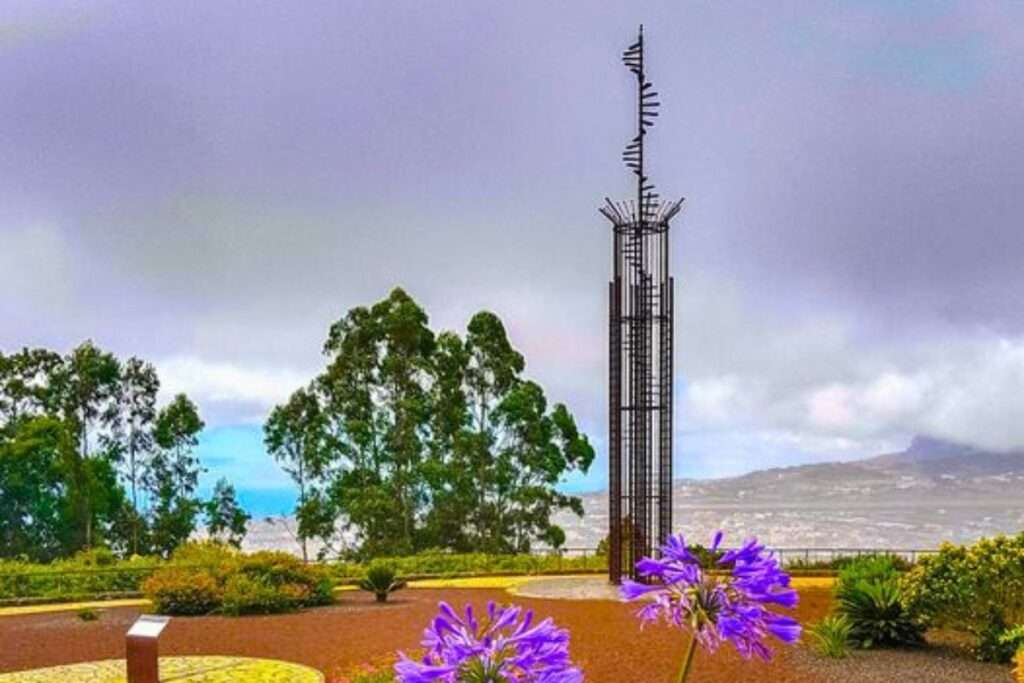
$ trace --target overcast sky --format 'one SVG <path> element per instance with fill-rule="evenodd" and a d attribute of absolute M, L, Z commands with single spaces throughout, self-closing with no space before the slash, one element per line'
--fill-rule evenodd
<path fill-rule="evenodd" d="M 320 370 L 326 326 L 352 306 L 375 301 L 400 284 L 425 306 L 435 328 L 463 328 L 470 314 L 485 307 L 499 314 L 550 398 L 567 402 L 601 452 L 592 474 L 572 487 L 601 488 L 606 480 L 606 298 L 611 248 L 608 225 L 596 211 L 604 196 L 630 196 L 631 182 L 618 157 L 631 132 L 633 86 L 618 57 L 642 21 L 647 25 L 649 75 L 662 95 L 662 114 L 649 139 L 650 170 L 663 195 L 687 197 L 671 236 L 676 279 L 677 471 L 682 476 L 719 476 L 775 465 L 864 456 L 902 447 L 916 432 L 1002 449 L 1024 445 L 1024 9 L 1020 2 L 801 2 L 534 3 L 530 2 L 66 3 L 0 1 L 0 349 L 39 344 L 65 351 L 87 337 L 123 356 L 137 354 L 157 364 L 167 393 L 186 391 L 198 401 L 210 427 L 202 445 L 209 465 L 246 488 L 275 488 L 286 481 L 261 450 L 259 426 L 268 409 Z"/>

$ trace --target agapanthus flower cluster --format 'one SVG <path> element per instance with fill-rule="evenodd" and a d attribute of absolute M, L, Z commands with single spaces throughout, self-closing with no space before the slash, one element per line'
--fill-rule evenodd
<path fill-rule="evenodd" d="M 572 665 L 568 652 L 569 632 L 556 626 L 550 618 L 534 625 L 532 611 L 524 611 L 518 606 L 499 607 L 493 602 L 488 603 L 485 616 L 476 617 L 471 606 L 467 605 L 463 615 L 459 615 L 445 602 L 439 604 L 440 612 L 425 631 L 422 643 L 427 652 L 421 661 L 415 661 L 402 654 L 395 666 L 396 677 L 403 683 L 579 683 L 583 680 L 582 673 Z"/>
<path fill-rule="evenodd" d="M 663 620 L 670 625 L 690 631 L 698 644 L 710 652 L 716 651 L 723 642 L 730 641 L 744 658 L 758 657 L 769 661 L 772 651 L 764 642 L 769 634 L 786 643 L 792 643 L 800 639 L 801 627 L 795 619 L 772 611 L 772 607 L 794 608 L 799 600 L 796 591 L 790 588 L 790 578 L 773 555 L 753 538 L 738 549 L 725 552 L 706 567 L 687 547 L 682 534 L 671 537 L 660 549 L 660 558 L 643 558 L 636 566 L 638 574 L 651 580 L 650 584 L 624 581 L 621 592 L 627 600 L 644 598 L 649 601 L 637 612 L 643 623 Z M 723 538 L 720 531 L 713 539 L 709 555 L 715 557 Z"/>

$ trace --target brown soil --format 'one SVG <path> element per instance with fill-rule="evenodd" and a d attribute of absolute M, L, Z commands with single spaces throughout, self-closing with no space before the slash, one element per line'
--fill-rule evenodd
<path fill-rule="evenodd" d="M 338 605 L 289 615 L 239 618 L 213 617 L 173 619 L 160 641 L 161 655 L 236 655 L 279 659 L 307 664 L 325 672 L 330 680 L 360 664 L 389 657 L 397 648 L 415 652 L 424 627 L 435 613 L 438 600 L 447 600 L 457 607 L 469 602 L 482 607 L 488 599 L 507 603 L 513 598 L 499 590 L 459 589 L 432 590 L 418 589 L 399 593 L 386 605 L 375 604 L 371 595 L 345 593 Z M 631 682 L 658 683 L 674 681 L 685 640 L 682 634 L 660 626 L 649 626 L 641 633 L 633 614 L 636 606 L 607 601 L 580 601 L 515 598 L 516 603 L 535 609 L 539 618 L 549 616 L 572 633 L 572 653 L 589 683 Z M 123 607 L 104 612 L 98 622 L 81 622 L 74 612 L 0 618 L 0 672 L 92 660 L 124 657 L 124 632 L 140 611 Z M 778 647 L 779 656 L 771 663 L 745 662 L 728 646 L 713 658 L 698 653 L 690 683 L 733 683 L 769 681 L 783 683 L 823 683 L 825 678 L 795 663 L 793 648 Z M 796 617 L 805 622 L 822 618 L 831 600 L 828 590 L 805 589 Z"/>

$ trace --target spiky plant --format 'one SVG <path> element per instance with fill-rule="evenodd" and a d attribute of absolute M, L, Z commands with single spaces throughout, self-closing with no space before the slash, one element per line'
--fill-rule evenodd
<path fill-rule="evenodd" d="M 849 619 L 841 614 L 827 616 L 822 621 L 809 627 L 809 631 L 816 641 L 816 650 L 823 656 L 835 659 L 845 658 L 849 655 L 852 625 Z"/>
<path fill-rule="evenodd" d="M 394 567 L 385 563 L 375 563 L 368 568 L 366 576 L 360 583 L 360 589 L 374 593 L 377 602 L 386 602 L 390 594 L 405 587 L 405 582 L 398 579 Z"/>
<path fill-rule="evenodd" d="M 839 612 L 847 617 L 851 624 L 851 638 L 862 648 L 889 645 L 913 645 L 923 643 L 923 628 L 909 614 L 902 603 L 897 580 L 891 579 L 861 580 L 846 588 L 839 602 Z"/>

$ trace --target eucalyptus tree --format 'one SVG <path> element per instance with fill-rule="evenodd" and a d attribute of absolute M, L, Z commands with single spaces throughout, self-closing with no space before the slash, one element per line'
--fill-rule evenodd
<path fill-rule="evenodd" d="M 299 490 L 299 497 L 295 513 L 298 521 L 298 536 L 304 560 L 308 560 L 308 539 L 315 536 L 331 536 L 334 529 L 334 516 L 322 514 L 326 504 L 324 484 L 332 453 L 330 446 L 329 420 L 315 386 L 297 389 L 285 403 L 274 408 L 264 424 L 264 443 L 268 451 L 296 483 Z"/>
<path fill-rule="evenodd" d="M 543 389 L 538 384 L 523 377 L 525 359 L 511 344 L 501 320 L 491 312 L 477 313 L 469 322 L 464 348 L 465 367 L 456 374 L 463 376 L 461 403 L 469 412 L 463 437 L 455 441 L 448 470 L 457 488 L 473 500 L 452 500 L 468 511 L 465 519 L 470 533 L 469 544 L 473 549 L 491 552 L 528 551 L 534 538 L 556 547 L 564 541 L 564 532 L 549 521 L 553 513 L 563 508 L 582 514 L 581 500 L 559 493 L 556 487 L 568 472 L 588 470 L 595 454 L 585 435 L 580 433 L 571 414 L 562 403 L 549 408 Z"/>
<path fill-rule="evenodd" d="M 206 519 L 206 526 L 207 532 L 211 538 L 227 543 L 237 548 L 245 537 L 250 516 L 239 504 L 234 486 L 222 477 L 216 483 L 210 499 L 202 504 Z"/>
<path fill-rule="evenodd" d="M 8 424 L 15 424 L 21 417 L 42 415 L 52 411 L 53 394 L 50 380 L 54 371 L 62 362 L 61 356 L 54 352 L 40 348 L 25 348 L 8 356 L 0 352 L 0 428 Z"/>
<path fill-rule="evenodd" d="M 355 533 L 358 553 L 367 556 L 405 553 L 434 547 L 497 552 L 527 551 L 535 540 L 557 547 L 565 535 L 550 519 L 557 510 L 583 511 L 579 499 L 561 494 L 557 487 L 568 472 L 588 470 L 595 453 L 564 405 L 549 406 L 541 386 L 524 377 L 525 359 L 512 345 L 498 316 L 484 311 L 471 318 L 465 338 L 452 331 L 432 333 L 426 312 L 404 291 L 396 288 L 387 298 L 370 307 L 355 307 L 331 326 L 324 349 L 329 363 L 312 388 L 302 389 L 272 412 L 264 428 L 268 451 L 282 462 L 300 485 L 299 521 L 307 532 L 333 544 L 339 522 Z"/>
<path fill-rule="evenodd" d="M 23 415 L 0 436 L 0 556 L 15 557 L 21 555 L 35 561 L 49 561 L 66 553 L 69 542 L 69 502 L 65 485 L 64 458 L 69 438 L 73 440 L 61 421 L 53 417 Z"/>
<path fill-rule="evenodd" d="M 143 522 L 139 501 L 142 471 L 154 449 L 154 431 L 157 412 L 156 405 L 160 384 L 156 370 L 152 365 L 132 356 L 124 365 L 117 397 L 119 403 L 120 417 L 116 426 L 115 445 L 126 458 L 125 473 L 130 488 L 131 510 L 131 553 L 139 553 L 140 529 Z"/>
<path fill-rule="evenodd" d="M 109 480 L 116 452 L 109 449 L 91 452 L 91 447 L 96 438 L 95 430 L 113 430 L 119 419 L 117 395 L 119 390 L 121 365 L 115 356 L 98 348 L 89 340 L 74 349 L 58 364 L 54 366 L 49 376 L 50 403 L 62 418 L 67 429 L 76 436 L 77 448 L 68 452 L 68 471 L 75 516 L 80 526 L 80 544 L 89 549 L 95 541 L 96 523 L 104 512 L 113 514 L 118 505 L 116 492 L 96 483 L 101 480 Z"/>
<path fill-rule="evenodd" d="M 198 444 L 198 435 L 205 426 L 194 403 L 185 394 L 178 394 L 156 415 L 154 437 L 158 449 L 149 460 L 144 480 L 153 503 L 150 522 L 150 541 L 154 549 L 166 555 L 188 538 L 195 529 L 197 516 L 201 505 L 196 493 L 200 468 L 194 449 Z"/>
<path fill-rule="evenodd" d="M 417 545 L 417 518 L 426 496 L 422 470 L 430 408 L 429 395 L 431 360 L 435 342 L 425 311 L 402 290 L 396 287 L 387 298 L 369 308 L 357 307 L 331 326 L 324 350 L 330 361 L 318 383 L 325 398 L 336 461 L 335 474 L 326 495 L 356 531 L 365 554 L 410 553 Z"/>

